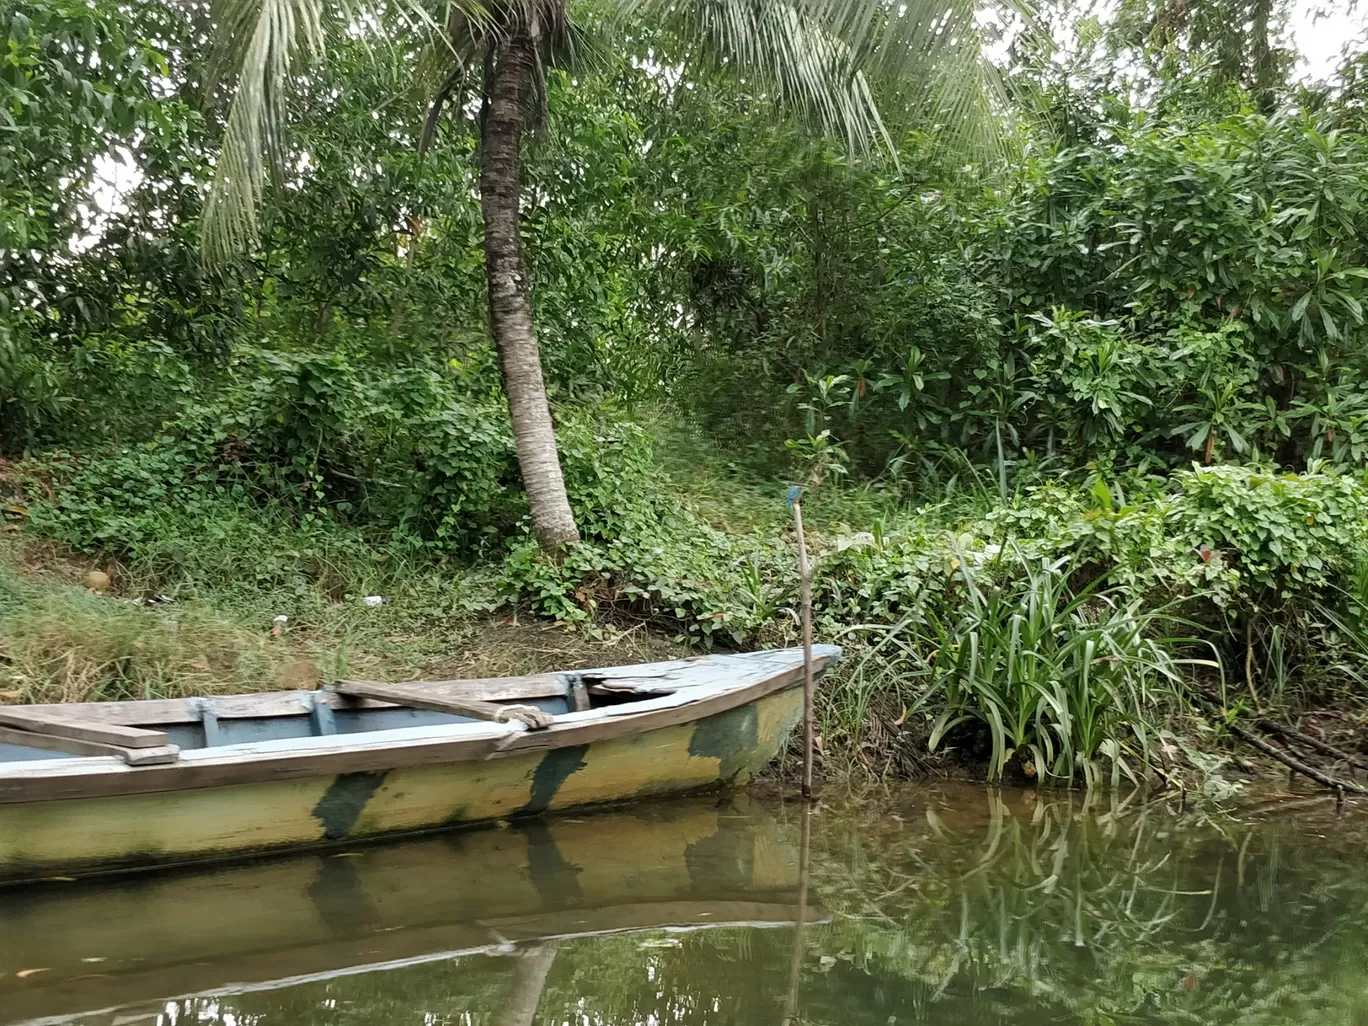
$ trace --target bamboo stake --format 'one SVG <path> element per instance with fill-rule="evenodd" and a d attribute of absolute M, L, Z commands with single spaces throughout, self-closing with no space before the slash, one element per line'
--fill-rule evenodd
<path fill-rule="evenodd" d="M 811 589 L 813 573 L 808 560 L 802 516 L 801 491 L 796 496 L 791 491 L 790 498 L 794 513 L 800 580 L 800 605 L 802 636 L 804 656 L 804 703 L 803 710 L 804 732 L 804 757 L 801 789 L 802 797 L 809 802 L 813 801 L 814 683 L 812 652 L 812 608 Z"/>

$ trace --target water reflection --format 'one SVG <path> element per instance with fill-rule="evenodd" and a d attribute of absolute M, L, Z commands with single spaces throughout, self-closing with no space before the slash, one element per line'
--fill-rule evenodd
<path fill-rule="evenodd" d="M 943 787 L 817 811 L 806 825 L 799 807 L 764 806 L 742 799 L 672 803 L 615 813 L 203 873 L 0 894 L 0 1021 L 238 1026 L 715 1024 L 1064 1023 L 1368 1024 L 1363 942 L 1368 938 L 1368 879 L 1362 869 L 1368 822 L 1326 803 L 1297 811 L 1221 816 L 1136 801 L 1089 806 L 1080 799 Z"/>
<path fill-rule="evenodd" d="M 846 993 L 864 980 L 895 981 L 901 995 L 886 1007 L 899 1021 L 1039 1023 L 1366 1023 L 1362 958 L 1367 929 L 1368 882 L 1361 869 L 1367 823 L 1324 802 L 1298 813 L 1225 817 L 1135 801 L 1090 806 L 1077 797 L 1049 800 L 1033 792 L 970 798 L 961 791 L 924 800 L 885 804 L 874 814 L 821 833 L 815 885 L 828 905 L 846 914 L 817 941 L 833 964 L 828 981 L 809 990 L 809 1021 L 845 1022 Z"/>

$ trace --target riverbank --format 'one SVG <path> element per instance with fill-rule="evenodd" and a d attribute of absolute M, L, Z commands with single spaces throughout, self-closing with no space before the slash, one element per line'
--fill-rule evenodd
<path fill-rule="evenodd" d="M 843 645 L 848 656 L 820 687 L 819 760 L 829 774 L 875 780 L 961 771 L 975 777 L 1105 787 L 1148 780 L 1190 790 L 1244 768 L 1239 724 L 1264 716 L 1308 725 L 1309 736 L 1344 749 L 1325 769 L 1336 779 L 1359 751 L 1368 654 L 1368 578 L 1361 485 L 1330 474 L 1279 475 L 1224 465 L 1107 487 L 1022 477 L 1006 498 L 986 488 L 951 490 L 933 504 L 915 505 L 893 490 L 825 486 L 807 498 L 807 544 L 818 560 L 813 612 L 818 640 Z M 5 466 L 0 563 L 0 700 L 15 702 L 104 700 L 310 687 L 339 676 L 399 680 L 494 676 L 657 660 L 714 648 L 766 648 L 797 643 L 797 570 L 782 483 L 744 483 L 709 460 L 682 461 L 679 450 L 621 426 L 577 491 L 590 535 L 558 562 L 546 559 L 518 527 L 465 551 L 361 520 L 338 505 L 259 499 L 235 466 L 199 467 L 165 448 L 48 454 Z M 1290 751 L 1319 765 L 1325 752 Z M 1214 706 L 1193 707 L 1193 695 L 1211 695 Z"/>

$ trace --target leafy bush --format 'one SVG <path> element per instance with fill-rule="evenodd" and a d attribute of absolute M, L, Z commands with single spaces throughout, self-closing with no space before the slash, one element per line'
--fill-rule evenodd
<path fill-rule="evenodd" d="M 1110 503 L 1083 516 L 1065 532 L 1089 557 L 1102 561 L 1116 583 L 1153 597 L 1193 595 L 1206 598 L 1219 607 L 1255 607 L 1298 597 L 1309 601 L 1350 570 L 1365 541 L 1364 489 L 1355 479 L 1329 473 L 1275 474 L 1243 467 L 1220 466 L 1175 473 L 1167 487 L 1141 503 L 1117 507 Z"/>

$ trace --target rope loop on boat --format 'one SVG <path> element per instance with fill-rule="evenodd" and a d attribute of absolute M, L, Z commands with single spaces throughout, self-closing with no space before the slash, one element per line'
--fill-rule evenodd
<path fill-rule="evenodd" d="M 522 723 L 530 730 L 538 730 L 547 728 L 554 722 L 554 718 L 551 714 L 533 706 L 523 705 L 511 705 L 501 709 L 496 715 L 496 721 L 504 723 L 515 720 Z"/>

